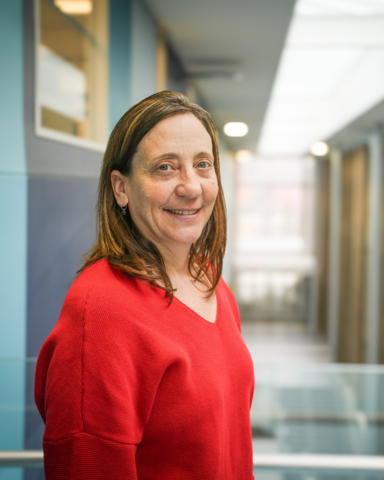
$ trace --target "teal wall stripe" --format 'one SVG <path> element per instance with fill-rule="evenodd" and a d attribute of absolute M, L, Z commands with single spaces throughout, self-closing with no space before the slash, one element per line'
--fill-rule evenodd
<path fill-rule="evenodd" d="M 5 418 L 0 418 L 1 429 L 0 436 L 0 449 L 23 449 L 25 424 L 24 417 L 25 387 L 25 362 L 18 360 L 6 360 L 5 357 L 22 358 L 26 356 L 27 240 L 27 194 L 28 190 L 24 134 L 23 19 L 23 0 L 0 0 L 0 63 L 2 72 L 0 80 L 0 132 L 1 144 L 0 169 L 0 262 L 1 268 L 0 283 L 0 408 L 10 404 L 14 407 Z M 0 480 L 20 480 L 24 477 L 22 469 L 0 469 Z"/>
<path fill-rule="evenodd" d="M 23 29 L 22 0 L 15 0 L 11 2 L 1 1 L 0 30 L 0 65 L 4 66 L 0 86 L 0 131 L 2 150 L 0 158 L 0 250 L 1 265 L 0 286 L 0 356 L 24 357 L 26 350 L 26 293 L 27 211 L 27 178 L 24 140 L 23 81 Z"/>
<path fill-rule="evenodd" d="M 109 120 L 110 132 L 120 118 L 131 106 L 131 52 L 132 34 L 131 30 L 132 8 L 131 0 L 110 0 L 109 15 Z"/>
<path fill-rule="evenodd" d="M 1 1 L 0 30 L 0 65 L 4 66 L 0 86 L 0 132 L 2 149 L 0 160 L 0 250 L 1 265 L 0 286 L 0 357 L 10 356 L 15 357 L 25 356 L 26 348 L 25 334 L 26 330 L 26 276 L 27 228 L 27 190 L 26 163 L 24 141 L 23 82 L 23 35 L 22 0 L 14 0 L 11 2 Z"/>
<path fill-rule="evenodd" d="M 21 173 L 26 173 L 26 163 L 24 143 L 23 80 L 23 71 L 22 0 L 0 0 L 0 62 L 1 68 L 0 87 L 0 133 L 1 141 L 0 172 Z"/>
<path fill-rule="evenodd" d="M 24 448 L 25 421 L 24 411 L 25 399 L 25 364 L 24 360 L 26 348 L 26 276 L 27 194 L 27 175 L 0 174 L 0 254 L 1 258 L 0 291 L 0 423 L 0 450 L 18 450 Z M 0 480 L 23 480 L 23 470 L 16 468 L 0 468 Z M 10 405 L 13 409 L 3 408 Z"/>
<path fill-rule="evenodd" d="M 0 359 L 6 357 L 26 357 L 26 280 L 27 248 L 26 242 L 27 236 L 27 175 L 12 175 L 0 173 L 0 223 L 1 229 L 0 240 L 1 264 L 0 287 L 1 296 L 0 307 Z"/>

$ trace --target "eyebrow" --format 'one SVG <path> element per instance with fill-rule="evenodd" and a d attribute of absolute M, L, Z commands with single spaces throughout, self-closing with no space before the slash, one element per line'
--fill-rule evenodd
<path fill-rule="evenodd" d="M 154 158 L 152 161 L 158 161 L 164 159 L 179 159 L 180 155 L 176 153 L 172 152 L 168 152 L 170 153 L 166 153 Z M 213 154 L 209 152 L 203 151 L 202 151 L 197 154 L 196 154 L 194 158 L 199 158 L 208 157 L 212 159 L 214 158 Z"/>

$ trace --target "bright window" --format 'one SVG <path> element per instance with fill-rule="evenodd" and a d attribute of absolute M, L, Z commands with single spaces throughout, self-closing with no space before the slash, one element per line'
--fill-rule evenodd
<path fill-rule="evenodd" d="M 37 91 L 36 112 L 37 134 L 91 148 L 101 149 L 107 140 L 108 82 L 108 0 L 37 0 L 36 16 L 37 20 L 37 70 Z"/>

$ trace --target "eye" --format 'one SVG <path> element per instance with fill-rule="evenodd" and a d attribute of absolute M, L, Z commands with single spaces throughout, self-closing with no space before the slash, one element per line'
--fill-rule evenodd
<path fill-rule="evenodd" d="M 200 162 L 199 163 L 197 166 L 199 168 L 207 168 L 211 165 L 208 162 L 204 161 Z"/>
<path fill-rule="evenodd" d="M 167 171 L 172 167 L 168 164 L 162 164 L 164 165 L 160 165 L 159 168 L 158 166 L 159 170 L 163 171 Z"/>

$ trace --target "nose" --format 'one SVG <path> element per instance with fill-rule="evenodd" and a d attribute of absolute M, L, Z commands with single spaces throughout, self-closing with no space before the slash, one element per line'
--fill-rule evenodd
<path fill-rule="evenodd" d="M 183 197 L 196 198 L 202 194 L 202 188 L 200 178 L 196 172 L 192 169 L 182 173 L 180 177 L 180 182 L 176 189 L 176 194 Z"/>

